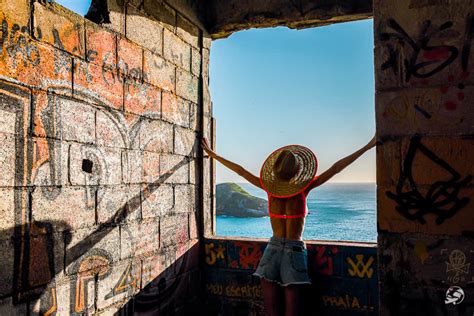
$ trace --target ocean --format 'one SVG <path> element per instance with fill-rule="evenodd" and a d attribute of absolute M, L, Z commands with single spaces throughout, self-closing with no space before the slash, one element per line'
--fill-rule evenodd
<path fill-rule="evenodd" d="M 376 183 L 327 183 L 322 186 L 312 190 L 307 199 L 309 213 L 307 217 L 303 234 L 303 240 L 326 240 L 349 241 L 377 242 L 376 216 Z M 227 236 L 269 238 L 272 234 L 269 217 L 255 218 L 241 218 L 222 216 L 216 216 L 216 236 Z M 266 192 L 250 184 L 244 183 L 238 183 L 241 187 L 254 196 L 267 199 Z"/>

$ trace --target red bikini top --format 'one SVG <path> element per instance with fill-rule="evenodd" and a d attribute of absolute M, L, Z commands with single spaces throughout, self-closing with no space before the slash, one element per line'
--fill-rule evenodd
<path fill-rule="evenodd" d="M 307 214 L 306 197 L 305 190 L 302 191 L 302 192 L 297 195 L 297 196 L 301 196 L 303 203 L 303 213 L 297 214 L 285 215 L 287 214 L 277 214 L 270 212 L 270 208 L 271 198 L 280 199 L 282 198 L 277 198 L 273 196 L 268 192 L 267 191 L 268 197 L 268 210 L 270 218 L 282 218 L 287 219 L 298 218 L 302 218 L 306 216 Z"/>

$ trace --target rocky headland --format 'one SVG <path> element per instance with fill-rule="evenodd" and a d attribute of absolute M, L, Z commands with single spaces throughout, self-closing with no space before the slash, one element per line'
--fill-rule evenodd
<path fill-rule="evenodd" d="M 241 187 L 234 183 L 221 183 L 216 186 L 216 205 L 217 215 L 221 215 L 237 217 L 261 217 L 268 216 L 267 201 L 265 200 L 251 195 Z"/>

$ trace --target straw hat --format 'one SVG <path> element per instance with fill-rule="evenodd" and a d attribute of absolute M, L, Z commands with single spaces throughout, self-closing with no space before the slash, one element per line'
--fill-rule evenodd
<path fill-rule="evenodd" d="M 317 168 L 317 160 L 315 155 L 311 149 L 300 145 L 289 145 L 280 148 L 271 153 L 265 161 L 262 166 L 260 174 L 260 179 L 263 189 L 276 197 L 290 197 L 299 194 L 309 186 L 316 174 Z"/>

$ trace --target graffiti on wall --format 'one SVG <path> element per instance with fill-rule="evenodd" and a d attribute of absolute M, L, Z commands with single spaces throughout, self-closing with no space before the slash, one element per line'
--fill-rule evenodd
<path fill-rule="evenodd" d="M 467 256 L 462 250 L 458 249 L 454 249 L 449 252 L 448 253 L 448 249 L 441 249 L 440 254 L 442 255 L 446 252 L 448 261 L 445 261 L 446 266 L 446 270 L 447 280 L 450 284 L 458 284 L 461 282 L 466 282 L 468 275 L 469 277 L 471 263 L 467 261 Z"/>
<path fill-rule="evenodd" d="M 352 310 L 358 310 L 373 311 L 375 306 L 365 305 L 361 303 L 361 299 L 351 294 L 346 294 L 344 295 L 322 295 L 322 301 L 324 306 Z"/>
<path fill-rule="evenodd" d="M 206 285 L 207 292 L 212 295 L 223 296 L 234 298 L 261 299 L 263 299 L 262 287 L 259 285 L 233 285 L 225 284 L 211 283 Z"/>
<path fill-rule="evenodd" d="M 415 35 L 411 35 L 394 19 L 388 19 L 386 26 L 387 30 L 380 33 L 379 37 L 380 41 L 385 42 L 388 55 L 387 59 L 382 62 L 381 69 L 383 71 L 391 70 L 393 74 L 398 76 L 402 64 L 406 72 L 403 79 L 408 82 L 413 78 L 424 79 L 429 78 L 443 70 L 455 61 L 459 60 L 462 71 L 468 71 L 469 67 L 469 59 L 474 31 L 474 16 L 468 15 L 466 19 L 466 23 L 464 33 L 464 39 L 461 49 L 452 45 L 437 45 L 432 43 L 437 39 L 450 38 L 460 34 L 453 27 L 453 22 L 449 21 L 435 26 L 429 19 L 422 22 L 419 32 Z M 400 47 L 410 47 L 411 53 L 402 52 Z M 396 45 L 393 43 L 403 43 L 403 45 Z M 401 56 L 406 56 L 402 60 Z"/>
<path fill-rule="evenodd" d="M 460 189 L 465 187 L 471 182 L 472 176 L 469 175 L 463 178 L 459 173 L 446 162 L 421 143 L 421 136 L 416 135 L 411 138 L 409 147 L 403 163 L 403 168 L 395 192 L 387 191 L 386 195 L 397 203 L 396 210 L 407 219 L 426 225 L 425 215 L 434 214 L 436 217 L 435 223 L 439 225 L 455 215 L 458 211 L 469 203 L 470 199 L 466 197 L 460 197 Z M 436 167 L 448 173 L 450 176 L 446 179 L 441 179 L 431 184 L 425 194 L 423 193 L 413 178 L 412 169 L 413 163 L 417 155 L 423 155 L 436 165 Z"/>
<path fill-rule="evenodd" d="M 423 266 L 432 256 L 432 253 L 442 245 L 444 241 L 441 239 L 437 241 L 432 243 L 428 243 L 425 241 L 419 240 L 414 242 L 406 241 L 405 244 L 407 248 L 412 249 L 414 255 Z"/>
<path fill-rule="evenodd" d="M 262 255 L 262 247 L 265 247 L 259 243 L 232 241 L 230 243 L 218 242 L 208 242 L 204 245 L 205 257 L 206 263 L 211 266 L 216 265 L 220 267 L 228 267 L 238 269 L 238 268 L 247 269 L 255 269 Z"/>
<path fill-rule="evenodd" d="M 217 247 L 214 246 L 216 245 L 212 242 L 210 243 L 206 243 L 205 246 L 205 253 L 206 255 L 205 260 L 208 265 L 213 265 L 215 264 L 217 260 L 225 260 L 225 247 L 220 243 L 219 242 Z"/>
<path fill-rule="evenodd" d="M 449 85 L 434 89 L 413 89 L 409 91 L 404 90 L 395 92 L 389 92 L 382 95 L 379 100 L 381 111 L 385 124 L 382 128 L 383 133 L 390 131 L 397 126 L 406 132 L 407 131 L 417 132 L 430 130 L 435 131 L 442 129 L 442 127 L 458 130 L 468 127 L 469 107 L 469 101 L 470 91 L 465 91 L 465 87 L 463 83 L 458 83 L 454 76 L 448 76 Z"/>
<path fill-rule="evenodd" d="M 474 29 L 474 15 L 468 14 L 464 24 L 456 25 L 450 21 L 436 25 L 429 20 L 425 20 L 421 23 L 418 31 L 411 32 L 394 19 L 382 22 L 379 37 L 386 57 L 381 64 L 382 78 L 386 79 L 392 76 L 397 80 L 424 88 L 438 86 L 434 89 L 422 89 L 408 93 L 400 92 L 393 100 L 384 100 L 383 118 L 396 119 L 398 124 L 404 125 L 408 129 L 421 129 L 428 121 L 431 129 L 436 129 L 438 123 L 444 125 L 448 123 L 454 126 L 465 123 L 465 116 L 470 113 L 468 100 L 470 91 L 466 89 L 466 82 L 472 73 L 470 65 L 470 59 Z M 459 44 L 451 44 L 454 39 L 459 39 Z M 436 83 L 429 83 L 436 76 Z M 442 77 L 436 75 L 443 73 Z M 447 122 L 446 117 L 450 118 Z"/>
<path fill-rule="evenodd" d="M 461 25 L 462 31 L 458 31 L 459 26 L 449 22 L 436 27 L 430 21 L 426 21 L 421 24 L 419 33 L 413 34 L 413 36 L 394 19 L 390 19 L 380 25 L 382 30 L 379 36 L 385 56 L 381 64 L 382 75 L 378 77 L 382 80 L 392 79 L 412 84 L 420 89 L 385 94 L 385 98 L 379 99 L 382 107 L 382 117 L 395 120 L 397 125 L 404 126 L 405 130 L 417 130 L 425 128 L 436 129 L 442 125 L 461 126 L 466 124 L 465 117 L 469 115 L 469 106 L 470 89 L 466 88 L 466 82 L 472 73 L 469 62 L 471 50 L 474 19 L 470 14 L 466 19 L 466 25 Z M 455 38 L 461 38 L 459 47 L 443 44 L 452 42 Z M 435 45 L 440 42 L 444 45 Z M 388 126 L 386 130 L 392 130 Z"/>
<path fill-rule="evenodd" d="M 21 26 L 17 24 L 9 25 L 6 19 L 3 19 L 0 31 L 1 32 L 0 41 L 0 54 L 6 51 L 10 58 L 12 58 L 12 65 L 14 69 L 21 64 L 25 67 L 30 65 L 33 66 L 38 66 L 40 62 L 40 52 L 37 46 L 32 41 L 28 41 L 29 29 L 27 26 Z M 37 33 L 41 39 L 41 30 L 38 29 L 36 33 Z"/>
<path fill-rule="evenodd" d="M 152 100 L 150 87 L 142 83 L 141 69 L 130 67 L 122 59 L 116 64 L 111 60 L 112 52 L 105 54 L 99 72 L 92 69 L 98 52 L 90 50 L 86 53 L 89 63 L 81 60 L 76 63 L 64 52 L 54 49 L 54 55 L 44 55 L 44 47 L 29 38 L 28 28 L 2 21 L 0 33 L 0 53 L 4 57 L 0 66 L 20 80 L 34 86 L 41 87 L 42 91 L 24 89 L 12 84 L 0 82 L 0 132 L 7 134 L 8 147 L 13 149 L 11 156 L 16 168 L 8 169 L 4 178 L 14 190 L 14 261 L 12 274 L 15 303 L 40 298 L 38 313 L 53 316 L 58 310 L 58 296 L 69 295 L 70 314 L 85 314 L 97 298 L 95 292 L 90 292 L 90 282 L 110 282 L 112 286 L 100 299 L 115 300 L 117 296 L 124 298 L 138 291 L 140 284 L 140 269 L 133 264 L 132 259 L 123 267 L 114 264 L 120 254 L 102 245 L 111 241 L 113 228 L 132 214 L 140 206 L 141 191 L 131 194 L 118 194 L 112 190 L 97 189 L 98 185 L 117 184 L 116 178 L 122 176 L 120 163 L 124 162 L 129 168 L 141 170 L 143 162 L 135 157 L 123 156 L 120 150 L 111 148 L 138 148 L 139 140 L 143 150 L 155 150 L 150 146 L 162 146 L 161 133 L 145 133 L 150 123 L 142 116 L 131 119 L 112 109 L 116 107 L 113 88 L 123 84 L 126 93 L 147 103 Z M 111 213 L 91 232 L 75 244 L 71 239 L 71 223 L 85 221 L 95 224 L 94 209 L 97 205 Z M 188 158 L 183 158 L 143 189 L 149 195 L 183 166 L 189 163 Z M 167 247 L 175 271 L 181 272 L 188 259 L 182 247 Z M 175 287 L 174 283 L 183 281 L 174 275 L 170 277 L 159 277 L 167 292 L 161 284 L 159 295 L 151 297 L 164 302 Z M 57 285 L 56 276 L 65 273 L 72 276 L 68 287 Z M 140 247 L 132 236 L 124 237 L 131 246 L 131 259 Z M 60 76 L 72 70 L 77 81 L 72 92 L 70 82 Z M 61 39 L 59 31 L 53 31 L 56 46 L 63 47 L 67 39 Z M 76 201 L 70 206 L 75 212 L 63 212 L 64 201 Z M 102 122 L 103 132 L 89 128 L 96 122 Z M 155 111 L 146 108 L 142 111 L 149 117 L 154 117 Z M 39 39 L 44 35 L 39 27 L 34 32 Z M 51 64 L 52 72 L 43 71 L 46 64 Z M 64 266 L 58 255 L 65 252 Z M 54 216 L 63 217 L 71 221 L 56 220 Z M 71 94 L 84 103 L 70 99 Z M 73 189 L 67 188 L 68 184 L 78 185 Z M 98 77 L 101 84 L 94 89 Z M 105 145 L 100 148 L 91 143 Z M 57 94 L 48 93 L 53 89 Z M 33 117 L 33 125 L 28 121 Z M 32 207 L 39 211 L 32 212 Z"/>
<path fill-rule="evenodd" d="M 375 260 L 373 256 L 369 256 L 369 257 L 364 259 L 364 254 L 355 254 L 355 260 L 351 257 L 346 257 L 346 261 L 348 264 L 348 272 L 350 276 L 355 276 L 361 278 L 367 277 L 368 278 L 372 278 L 374 270 L 372 266 Z"/>
<path fill-rule="evenodd" d="M 71 292 L 75 294 L 70 296 L 71 315 L 80 315 L 87 310 L 87 307 L 94 302 L 87 301 L 92 294 L 87 292 L 90 290 L 89 282 L 95 282 L 96 275 L 100 281 L 101 280 L 109 276 L 111 272 L 110 266 L 112 259 L 109 253 L 101 249 L 92 249 L 84 259 L 74 262 L 71 268 L 72 277 L 71 278 Z"/>
<path fill-rule="evenodd" d="M 312 264 L 314 273 L 329 276 L 333 275 L 334 271 L 334 257 L 339 251 L 338 247 L 316 246 L 315 252 L 311 251 L 309 253 L 309 259 L 313 258 Z"/>
<path fill-rule="evenodd" d="M 120 109 L 122 105 L 120 91 L 124 89 L 126 97 L 130 99 L 139 99 L 142 106 L 146 107 L 147 102 L 152 109 L 155 101 L 155 93 L 151 86 L 143 83 L 148 80 L 148 74 L 138 66 L 130 63 L 125 58 L 130 56 L 116 58 L 115 50 L 111 47 L 109 51 L 98 51 L 94 49 L 87 49 L 85 53 L 86 59 L 75 58 L 73 63 L 73 58 L 65 52 L 58 50 L 51 51 L 31 39 L 28 27 L 15 24 L 9 25 L 8 21 L 3 19 L 0 31 L 0 54 L 6 57 L 4 61 L 7 71 L 24 82 L 33 86 L 38 86 L 45 90 L 61 89 L 67 81 L 71 81 L 70 74 L 72 69 L 74 74 L 75 88 L 90 97 L 99 99 L 114 108 Z M 74 29 L 63 32 L 53 29 L 54 45 L 65 50 L 65 44 L 78 35 L 78 30 Z M 36 37 L 40 40 L 44 34 L 40 28 L 36 27 L 34 31 Z M 144 108 L 144 113 L 151 117 L 159 117 L 157 113 Z M 77 51 L 80 49 L 74 46 L 73 51 Z M 62 35 L 71 38 L 61 38 Z"/>
<path fill-rule="evenodd" d="M 259 243 L 233 241 L 232 244 L 228 248 L 229 263 L 229 267 L 233 268 L 252 269 L 256 269 L 262 255 L 262 245 Z"/>
<path fill-rule="evenodd" d="M 152 280 L 143 285 L 143 289 L 135 295 L 133 301 L 129 301 L 121 310 L 127 315 L 129 314 L 134 315 L 134 312 L 143 313 L 146 315 L 156 315 L 162 313 L 168 315 L 175 314 L 175 309 L 180 300 L 186 300 L 189 296 L 190 291 L 197 290 L 192 288 L 197 286 L 197 280 L 190 280 L 191 274 L 185 272 L 192 270 L 192 265 L 195 265 L 199 249 L 196 243 L 187 251 L 180 255 L 173 251 L 177 246 L 171 246 L 171 251 L 165 253 L 163 260 L 165 267 L 161 266 L 157 271 L 150 271 L 148 278 Z"/>
<path fill-rule="evenodd" d="M 313 282 L 309 292 L 315 300 L 314 311 L 327 310 L 346 310 L 350 312 L 371 312 L 377 309 L 378 303 L 377 281 L 378 283 L 376 256 L 377 251 L 375 247 L 358 247 L 343 245 L 335 245 L 308 243 L 308 265 L 310 276 Z M 252 266 L 241 265 L 240 254 L 246 256 L 254 251 L 258 253 L 258 249 L 263 250 L 267 244 L 266 242 L 225 240 L 207 240 L 206 244 L 214 244 L 207 249 L 216 249 L 220 244 L 227 253 L 226 257 L 230 265 L 224 264 L 224 260 L 216 260 L 214 264 L 207 264 L 204 270 L 204 281 L 206 294 L 208 294 L 210 314 L 225 313 L 228 305 L 235 301 L 241 302 L 240 311 L 249 315 L 255 304 L 261 304 L 263 300 L 263 294 L 260 279 L 252 275 L 256 269 Z M 345 289 L 341 294 L 341 288 Z M 207 257 L 211 258 L 208 252 Z"/>

